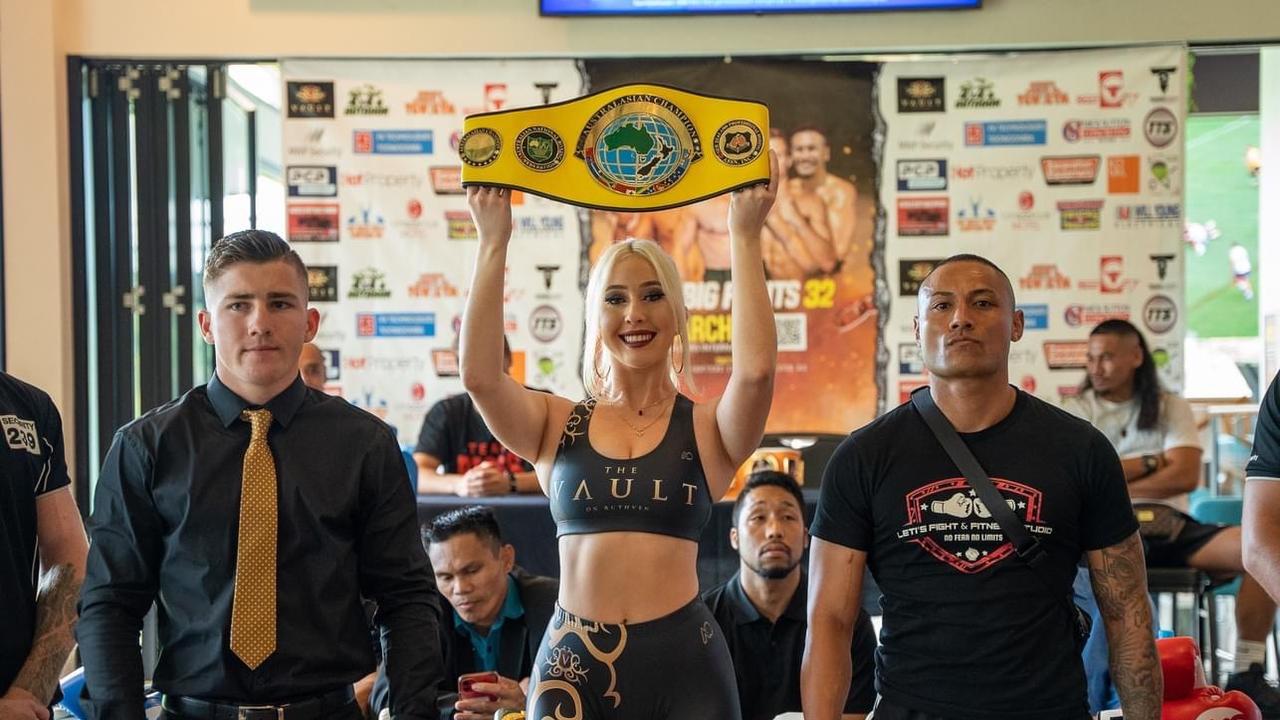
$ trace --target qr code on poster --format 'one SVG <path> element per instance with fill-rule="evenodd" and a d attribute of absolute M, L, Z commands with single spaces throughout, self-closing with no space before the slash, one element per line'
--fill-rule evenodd
<path fill-rule="evenodd" d="M 803 313 L 777 313 L 775 317 L 776 330 L 778 345 L 778 351 L 787 351 L 798 352 L 807 350 L 807 316 Z"/>

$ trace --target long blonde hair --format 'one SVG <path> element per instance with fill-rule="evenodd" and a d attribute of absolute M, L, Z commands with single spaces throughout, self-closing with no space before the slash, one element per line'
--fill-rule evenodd
<path fill-rule="evenodd" d="M 674 261 L 654 241 L 643 239 L 629 239 L 610 246 L 599 258 L 589 277 L 585 299 L 585 331 L 582 370 L 582 379 L 588 396 L 596 398 L 606 395 L 609 364 L 604 352 L 601 334 L 601 313 L 605 285 L 614 267 L 620 260 L 630 256 L 639 256 L 651 265 L 658 277 L 658 281 L 674 312 L 677 336 L 681 342 L 681 362 L 679 373 L 671 362 L 671 351 L 666 352 L 670 379 L 674 385 L 689 392 L 695 392 L 690 360 L 690 347 L 687 328 L 688 314 L 683 295 L 683 285 Z"/>

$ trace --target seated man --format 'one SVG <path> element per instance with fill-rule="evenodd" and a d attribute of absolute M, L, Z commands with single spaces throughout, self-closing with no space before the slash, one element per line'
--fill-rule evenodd
<path fill-rule="evenodd" d="M 1121 460 L 1136 515 L 1140 523 L 1148 567 L 1190 567 L 1212 573 L 1242 575 L 1236 607 L 1235 671 L 1226 688 L 1244 691 L 1258 704 L 1266 718 L 1280 717 L 1280 693 L 1265 682 L 1266 644 L 1276 606 L 1254 579 L 1243 571 L 1241 527 L 1201 524 L 1186 514 L 1189 493 L 1201 483 L 1201 445 L 1188 401 L 1159 387 L 1154 359 L 1137 328 L 1125 320 L 1106 320 L 1092 330 L 1089 340 L 1086 377 L 1078 397 L 1068 399 L 1063 406 L 1091 423 L 1110 440 Z M 1106 638 L 1096 631 L 1086 651 L 1086 664 L 1106 668 L 1105 642 L 1096 650 L 1090 649 Z M 1095 711 L 1106 680 L 1090 666 L 1090 699 Z M 1097 663 L 1089 662 L 1096 651 Z"/>
<path fill-rule="evenodd" d="M 303 345 L 299 360 L 299 371 L 305 385 L 323 393 L 327 377 L 324 355 L 314 343 L 307 342 Z"/>
<path fill-rule="evenodd" d="M 439 401 L 426 414 L 413 455 L 418 467 L 418 493 L 453 494 L 466 497 L 489 496 L 521 492 L 542 492 L 531 465 L 501 445 L 489 430 L 468 394 L 464 392 Z M 510 373 L 512 358 L 510 347 L 504 339 L 505 372 Z"/>
<path fill-rule="evenodd" d="M 439 709 L 443 720 L 490 720 L 499 709 L 524 709 L 526 698 L 525 693 L 538 647 L 553 611 L 559 585 L 555 579 L 531 575 L 515 566 L 514 547 L 503 542 L 498 522 L 490 508 L 471 506 L 450 511 L 438 517 L 423 529 L 423 536 L 441 594 L 449 601 L 453 612 L 439 624 L 444 669 L 442 685 L 437 689 Z M 456 694 L 458 676 L 485 671 L 497 672 L 498 682 L 473 684 L 473 691 L 497 697 L 460 699 Z M 387 701 L 385 676 L 380 672 L 370 701 L 376 717 Z"/>
<path fill-rule="evenodd" d="M 752 472 L 735 503 L 729 541 L 740 556 L 740 569 L 727 583 L 703 595 L 725 636 L 733 661 L 744 720 L 771 720 L 781 713 L 801 711 L 800 675 L 807 623 L 807 577 L 799 567 L 808 543 L 802 491 L 793 477 L 774 470 Z M 842 715 L 846 720 L 864 718 L 876 700 L 873 682 L 876 641 L 873 626 L 865 610 L 859 612 L 850 650 L 854 677 Z"/>

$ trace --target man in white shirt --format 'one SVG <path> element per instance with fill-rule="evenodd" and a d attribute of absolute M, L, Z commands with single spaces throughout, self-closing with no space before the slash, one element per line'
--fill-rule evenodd
<path fill-rule="evenodd" d="M 1153 358 L 1137 328 L 1126 320 L 1106 320 L 1092 330 L 1089 340 L 1087 376 L 1077 397 L 1067 399 L 1063 407 L 1090 422 L 1110 440 L 1120 457 L 1136 515 L 1140 523 L 1148 567 L 1191 567 L 1215 574 L 1241 575 L 1241 586 L 1237 596 L 1235 669 L 1227 688 L 1242 690 L 1252 697 L 1267 718 L 1280 717 L 1280 693 L 1265 682 L 1266 642 L 1277 606 L 1256 581 L 1243 570 L 1241 527 L 1200 523 L 1187 514 L 1188 494 L 1200 485 L 1202 447 L 1188 401 L 1160 387 Z"/>

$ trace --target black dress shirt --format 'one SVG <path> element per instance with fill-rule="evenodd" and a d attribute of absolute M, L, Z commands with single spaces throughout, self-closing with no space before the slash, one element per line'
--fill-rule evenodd
<path fill-rule="evenodd" d="M 360 595 L 376 600 L 394 712 L 398 718 L 435 718 L 435 688 L 441 673 L 438 633 L 440 599 L 419 536 L 414 498 L 398 445 L 384 422 L 345 401 L 307 388 L 300 379 L 266 404 L 273 417 L 268 442 L 276 464 L 278 491 L 277 592 L 277 650 L 252 671 L 228 649 L 244 453 L 250 440 L 250 424 L 239 416 L 249 405 L 216 378 L 118 430 L 97 485 L 86 581 L 83 586 L 77 635 L 86 672 L 85 705 L 92 718 L 143 719 L 143 675 L 138 643 L 140 624 L 153 600 L 157 603 L 160 653 L 152 684 L 163 693 L 240 704 L 278 704 L 318 695 L 350 683 L 372 671 L 375 665 Z"/>
<path fill-rule="evenodd" d="M 803 577 L 789 604 L 774 624 L 762 616 L 747 596 L 741 584 L 739 574 L 735 573 L 725 584 L 706 593 L 703 597 L 724 633 L 733 661 L 744 720 L 772 720 L 780 713 L 801 711 L 800 684 L 801 668 L 807 625 L 807 577 Z M 854 628 L 851 650 L 853 673 L 851 686 L 843 709 L 844 713 L 865 714 L 870 712 L 875 700 L 874 675 L 876 640 L 873 627 L 866 612 L 860 609 Z"/>

